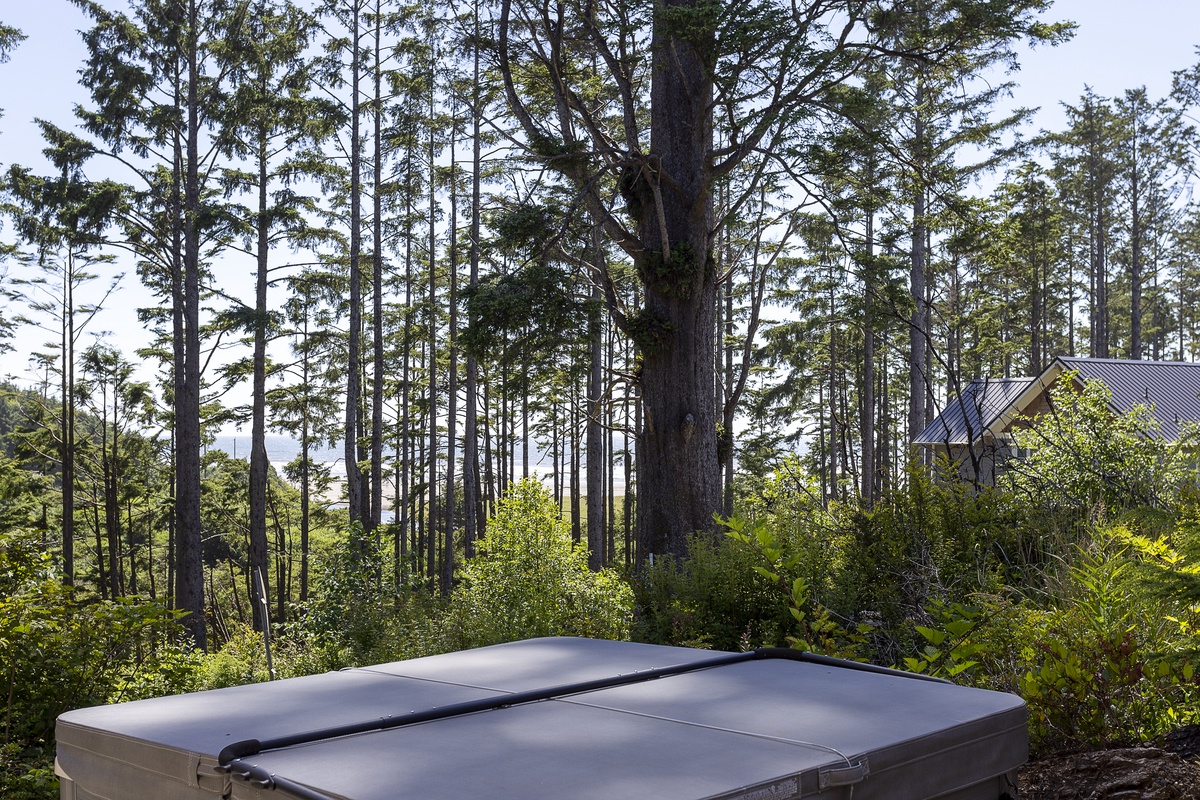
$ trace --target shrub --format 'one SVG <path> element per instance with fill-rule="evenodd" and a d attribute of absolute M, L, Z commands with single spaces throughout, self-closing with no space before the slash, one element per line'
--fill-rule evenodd
<path fill-rule="evenodd" d="M 1171 657 L 1189 638 L 1176 620 L 1161 614 L 1162 607 L 1146 591 L 1137 569 L 1144 556 L 1132 543 L 1138 538 L 1119 525 L 1098 529 L 1088 544 L 1075 545 L 1073 558 L 1062 562 L 1056 574 L 1046 576 L 1047 595 L 975 596 L 971 605 L 954 603 L 930 607 L 931 623 L 916 627 L 920 643 L 904 662 L 907 668 L 976 686 L 1021 694 L 1028 703 L 1031 745 L 1036 753 L 1047 753 L 1115 745 L 1128 745 L 1150 740 L 1188 721 L 1196 712 L 1196 686 L 1191 661 Z"/>
<path fill-rule="evenodd" d="M 612 570 L 589 571 L 586 550 L 575 546 L 550 494 L 537 482 L 528 480 L 515 484 L 499 503 L 495 517 L 489 521 L 486 538 L 479 543 L 479 554 L 465 563 L 460 574 L 461 582 L 450 602 L 447 637 L 456 647 L 471 647 L 539 636 L 566 635 L 616 639 L 628 639 L 632 612 L 632 590 Z"/>
<path fill-rule="evenodd" d="M 166 644 L 177 630 L 175 614 L 156 602 L 140 598 L 85 602 L 76 598 L 72 590 L 62 585 L 36 535 L 16 527 L 0 530 L 0 672 L 5 700 L 2 723 L 3 751 L 0 755 L 0 797 L 34 797 L 54 783 L 51 769 L 54 723 L 58 715 L 72 709 L 120 699 L 145 676 L 157 671 L 159 655 L 173 650 Z"/>
<path fill-rule="evenodd" d="M 754 555 L 756 562 L 752 569 L 777 590 L 792 620 L 794 633 L 785 637 L 787 645 L 798 649 L 849 658 L 862 656 L 864 630 L 851 632 L 833 619 L 831 611 L 812 598 L 812 585 L 799 568 L 807 553 L 793 549 L 775 535 L 770 526 L 763 520 L 750 522 L 738 517 L 722 521 L 728 538 Z"/>
<path fill-rule="evenodd" d="M 1137 405 L 1127 413 L 1114 415 L 1110 409 L 1111 393 L 1100 381 L 1089 381 L 1079 390 L 1074 385 L 1075 372 L 1064 373 L 1049 393 L 1050 410 L 1013 431 L 1018 446 L 1029 451 L 1029 457 L 1013 463 L 1005 482 L 1020 497 L 1029 501 L 1036 514 L 1061 513 L 1079 523 L 1099 512 L 1111 519 L 1130 509 L 1173 507 L 1182 487 L 1195 482 L 1195 466 L 1189 453 L 1196 443 L 1196 430 L 1185 428 L 1176 442 L 1163 439 L 1151 406 Z"/>
<path fill-rule="evenodd" d="M 1176 664 L 1164 655 L 1177 644 L 1179 628 L 1160 614 L 1156 603 L 1146 595 L 1136 576 L 1137 553 L 1131 550 L 1129 530 L 1118 527 L 1099 530 L 1091 544 L 1077 546 L 1075 559 L 1068 565 L 1057 607 L 1047 616 L 1047 625 L 1022 652 L 1029 666 L 1019 683 L 1019 689 L 1030 705 L 1031 738 L 1043 749 L 1056 750 L 1147 741 L 1178 725 L 1188 713 L 1192 679 L 1190 664 Z"/>
<path fill-rule="evenodd" d="M 784 646 L 786 636 L 795 633 L 795 623 L 789 614 L 787 597 L 753 568 L 761 563 L 758 554 L 728 538 L 714 539 L 711 534 L 692 534 L 689 540 L 687 557 L 679 560 L 667 557 L 657 558 L 633 581 L 637 604 L 633 638 L 644 642 L 735 651 L 761 646 Z"/>
<path fill-rule="evenodd" d="M 374 537 L 364 536 L 360 525 L 356 523 L 346 529 L 326 551 L 314 557 L 313 589 L 308 602 L 297 608 L 297 622 L 282 628 L 285 635 L 301 644 L 313 672 L 381 662 L 380 651 L 389 649 L 388 632 L 393 603 L 390 593 L 384 590 L 380 577 L 385 571 L 386 557 L 381 545 Z M 260 639 L 256 649 L 252 644 L 248 652 L 265 652 Z M 265 663 L 257 668 L 265 670 Z"/>

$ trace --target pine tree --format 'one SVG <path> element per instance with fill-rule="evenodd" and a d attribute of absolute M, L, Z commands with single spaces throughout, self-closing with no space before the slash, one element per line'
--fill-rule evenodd
<path fill-rule="evenodd" d="M 1118 124 L 1109 101 L 1088 89 L 1077 106 L 1066 106 L 1068 129 L 1050 137 L 1054 163 L 1052 173 L 1064 198 L 1064 207 L 1072 213 L 1066 223 L 1079 231 L 1078 244 L 1084 267 L 1088 308 L 1087 340 L 1089 357 L 1109 358 L 1112 341 L 1109 297 L 1111 285 L 1110 265 L 1117 235 L 1116 185 L 1119 169 L 1117 158 Z"/>
<path fill-rule="evenodd" d="M 75 294 L 85 284 L 98 276 L 92 270 L 112 264 L 113 255 L 96 253 L 121 196 L 120 187 L 111 181 L 91 182 L 83 176 L 83 166 L 91 151 L 47 122 L 40 125 L 49 145 L 45 151 L 59 172 L 53 177 L 36 176 L 24 167 L 13 166 L 3 180 L 10 200 L 0 206 L 0 213 L 10 215 L 19 238 L 35 249 L 22 261 L 42 274 L 18 280 L 16 298 L 25 300 L 32 312 L 50 317 L 57 338 L 60 382 L 59 420 L 57 438 L 61 468 L 62 516 L 62 574 L 65 585 L 74 585 L 76 575 L 74 552 L 75 535 L 76 433 L 76 370 L 79 341 L 86 327 L 120 279 L 119 274 L 112 279 L 108 289 L 97 302 L 82 302 Z"/>
<path fill-rule="evenodd" d="M 718 273 L 711 255 L 721 226 L 714 214 L 714 186 L 741 164 L 752 174 L 768 174 L 767 163 L 802 173 L 803 147 L 788 147 L 815 122 L 837 88 L 893 47 L 878 36 L 900 24 L 901 9 L 868 10 L 858 3 L 824 3 L 728 5 L 671 0 L 649 9 L 633 5 L 543 7 L 520 0 L 503 0 L 500 11 L 497 58 L 511 110 L 520 125 L 530 155 L 574 187 L 578 200 L 637 266 L 642 306 L 634 313 L 612 303 L 612 317 L 637 344 L 641 355 L 640 388 L 645 419 L 638 441 L 638 556 L 685 551 L 687 532 L 712 529 L 712 513 L 721 507 L 715 396 L 715 335 Z M 933 63 L 978 41 L 980 47 L 1032 32 L 1031 15 L 1047 3 L 1033 2 L 955 4 L 946 10 L 945 36 L 897 45 Z M 729 202 L 735 208 L 757 194 L 760 182 L 751 178 Z M 714 119 L 724 126 L 723 141 L 714 144 Z"/>
<path fill-rule="evenodd" d="M 1200 141 L 1193 126 L 1186 122 L 1181 112 L 1164 101 L 1151 102 L 1143 88 L 1128 91 L 1114 101 L 1113 108 L 1120 122 L 1118 148 L 1119 177 L 1128 217 L 1125 225 L 1127 241 L 1118 256 L 1125 264 L 1129 285 L 1129 331 L 1128 350 L 1130 358 L 1141 359 L 1145 355 L 1147 339 L 1153 338 L 1158 325 L 1144 325 L 1146 308 L 1154 308 L 1150 303 L 1157 280 L 1156 245 L 1164 227 L 1170 224 L 1173 206 L 1185 190 L 1186 177 L 1191 167 L 1190 156 Z M 1161 345 L 1154 344 L 1153 349 L 1161 352 Z"/>
<path fill-rule="evenodd" d="M 344 460 L 350 522 L 369 526 L 369 492 L 364 493 L 360 462 L 360 439 L 363 373 L 362 342 L 363 329 L 362 268 L 362 241 L 363 149 L 367 140 L 361 128 L 364 109 L 368 106 L 363 85 L 367 78 L 369 49 L 363 43 L 369 37 L 368 0 L 324 0 L 318 8 L 330 37 L 323 43 L 327 54 L 321 68 L 324 85 L 331 91 L 345 90 L 337 98 L 347 130 L 343 130 L 336 140 L 339 159 L 344 163 L 344 183 L 339 200 L 347 212 L 344 218 L 347 279 L 347 308 L 348 320 L 346 349 L 344 423 Z"/>
<path fill-rule="evenodd" d="M 312 67 L 304 58 L 314 32 L 315 21 L 295 7 L 270 0 L 255 0 L 228 38 L 219 63 L 230 74 L 231 90 L 220 117 L 220 144 L 229 157 L 246 163 L 247 169 L 226 169 L 222 176 L 228 192 L 246 192 L 254 198 L 242 221 L 243 237 L 256 262 L 255 298 L 253 307 L 237 306 L 232 315 L 243 321 L 253 337 L 250 477 L 249 481 L 249 576 L 254 629 L 264 630 L 263 601 L 255 597 L 260 587 L 270 595 L 271 587 L 267 538 L 267 490 L 269 465 L 265 446 L 266 420 L 267 341 L 277 325 L 267 300 L 271 281 L 271 251 L 278 243 L 313 244 L 321 238 L 310 222 L 317 214 L 316 202 L 295 189 L 305 180 L 329 178 L 329 171 L 313 149 L 325 139 L 338 118 L 334 104 L 311 96 Z"/>
<path fill-rule="evenodd" d="M 985 70 L 1016 67 L 1015 43 L 1021 39 L 1053 45 L 1070 34 L 1070 25 L 1046 25 L 1035 18 L 1050 5 L 1046 0 L 1008 0 L 1002 3 L 976 3 L 967 11 L 959 3 L 940 0 L 918 0 L 909 10 L 893 15 L 888 40 L 897 50 L 917 54 L 896 59 L 888 71 L 898 122 L 894 147 L 901 163 L 901 189 L 910 206 L 909 408 L 908 433 L 910 439 L 920 434 L 930 420 L 934 400 L 932 366 L 934 358 L 931 255 L 930 249 L 939 214 L 953 204 L 970 176 L 995 166 L 1003 135 L 1029 116 L 1025 108 L 996 119 L 991 116 L 996 103 L 1010 91 L 1013 83 L 978 80 Z M 962 157 L 967 148 L 983 151 L 983 157 L 971 164 Z M 949 54 L 944 60 L 921 57 L 925 49 L 943 50 Z"/>
<path fill-rule="evenodd" d="M 223 72 L 212 67 L 227 25 L 236 20 L 237 5 L 225 0 L 142 0 L 131 5 L 129 14 L 110 11 L 94 0 L 73 0 L 95 23 L 83 36 L 89 54 L 82 72 L 84 83 L 91 88 L 94 107 L 76 110 L 86 131 L 106 146 L 106 154 L 123 164 L 140 184 L 133 191 L 124 219 L 125 245 L 138 256 L 145 280 L 170 298 L 168 313 L 170 330 L 175 449 L 174 544 L 176 559 L 174 605 L 187 613 L 183 620 L 197 649 L 205 649 L 207 641 L 201 549 L 200 488 L 201 406 L 204 354 L 201 349 L 200 303 L 208 257 L 223 245 L 223 215 L 207 202 L 207 193 L 218 151 L 208 135 L 224 98 Z M 159 318 L 162 311 L 150 310 L 151 318 Z"/>

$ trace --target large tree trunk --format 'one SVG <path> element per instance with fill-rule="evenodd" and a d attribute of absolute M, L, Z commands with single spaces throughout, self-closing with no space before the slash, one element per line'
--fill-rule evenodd
<path fill-rule="evenodd" d="M 74 351 L 75 327 L 73 292 L 75 271 L 74 254 L 68 253 L 67 267 L 64 271 L 63 294 L 63 313 L 64 321 L 62 339 L 61 422 L 62 542 L 63 585 L 73 587 L 75 574 L 74 557 L 74 502 L 76 449 L 75 444 L 75 355 Z"/>
<path fill-rule="evenodd" d="M 428 435 L 428 523 L 427 576 L 431 590 L 438 573 L 436 560 L 438 547 L 437 490 L 437 457 L 438 453 L 437 420 L 437 312 L 436 249 L 437 245 L 436 224 L 438 205 L 435 192 L 436 186 L 436 130 L 434 122 L 436 87 L 436 78 L 431 81 L 429 100 L 428 180 L 429 204 L 428 257 L 427 363 L 428 399 L 427 415 Z M 430 59 L 436 59 L 436 50 L 431 36 Z"/>
<path fill-rule="evenodd" d="M 874 212 L 870 210 L 867 214 L 865 235 L 867 262 L 864 270 L 863 341 L 862 381 L 860 402 L 861 474 L 861 498 L 863 506 L 869 511 L 877 498 L 875 452 L 875 383 L 874 298 L 876 290 L 874 255 Z"/>
<path fill-rule="evenodd" d="M 715 354 L 713 336 L 716 302 L 716 274 L 710 251 L 713 211 L 710 159 L 712 150 L 712 77 L 705 57 L 715 50 L 711 36 L 689 29 L 690 39 L 682 38 L 679 23 L 669 24 L 661 6 L 656 14 L 653 47 L 651 154 L 637 176 L 638 234 L 645 249 L 635 261 L 646 292 L 634 334 L 643 356 L 640 384 L 645 418 L 639 441 L 637 528 L 639 561 L 652 554 L 685 554 L 687 533 L 711 529 L 721 500 L 714 390 Z M 670 0 L 663 5 L 677 9 L 691 3 Z"/>
<path fill-rule="evenodd" d="M 909 328 L 909 401 L 908 440 L 911 441 L 923 431 L 927 422 L 925 413 L 928 388 L 928 377 L 926 371 L 926 351 L 928 344 L 926 289 L 926 215 L 925 188 L 919 184 L 914 188 L 910 267 L 910 294 L 913 304 Z M 925 113 L 920 107 L 924 100 L 922 86 L 918 83 L 914 105 L 916 112 L 914 140 L 918 153 L 916 157 L 918 168 L 922 166 L 922 157 L 924 153 Z"/>
<path fill-rule="evenodd" d="M 119 501 L 117 496 L 115 431 L 116 425 L 116 398 L 117 388 L 114 381 L 114 412 L 112 426 L 114 433 L 111 447 L 108 437 L 109 427 L 107 409 L 107 397 L 103 400 L 101 419 L 101 467 L 103 486 L 103 500 L 105 512 L 105 526 L 108 542 L 110 595 L 114 600 L 125 595 L 123 575 L 123 561 L 121 557 L 121 538 L 119 508 Z"/>
<path fill-rule="evenodd" d="M 469 350 L 466 359 L 463 473 L 464 495 L 464 554 L 466 558 L 474 557 L 475 540 L 481 533 L 481 495 L 478 447 L 478 426 L 477 389 L 478 365 L 475 353 Z M 472 99 L 472 163 L 469 288 L 473 291 L 477 288 L 479 276 L 479 246 L 481 211 L 481 126 L 482 122 L 480 76 L 479 29 L 479 11 L 477 3 L 473 12 L 474 29 L 473 58 L 474 81 Z"/>
<path fill-rule="evenodd" d="M 382 170 L 383 150 L 382 141 L 383 115 L 381 82 L 383 53 L 381 45 L 382 13 L 378 0 L 375 5 L 374 62 L 372 66 L 374 81 L 373 134 L 373 159 L 372 274 L 372 309 L 373 377 L 371 408 L 372 412 L 370 432 L 370 489 L 368 521 L 365 528 L 375 533 L 377 543 L 382 518 L 384 366 L 383 296 Z"/>
<path fill-rule="evenodd" d="M 1131 146 L 1133 150 L 1130 174 L 1130 246 L 1131 250 L 1130 267 L 1131 292 L 1130 303 L 1131 338 L 1130 345 L 1130 359 L 1141 360 L 1143 352 L 1143 323 L 1142 302 L 1144 275 L 1142 259 L 1143 225 L 1140 204 L 1140 196 L 1138 153 L 1138 136 L 1136 111 Z"/>
<path fill-rule="evenodd" d="M 443 531 L 443 557 L 441 577 L 441 591 L 444 596 L 449 596 L 453 587 L 455 513 L 456 509 L 455 470 L 457 423 L 458 362 L 457 339 L 458 312 L 457 305 L 458 252 L 457 247 L 457 182 L 455 152 L 455 124 L 452 123 L 450 149 L 450 207 L 448 283 L 448 363 L 446 380 L 447 408 L 447 455 L 445 501 L 445 519 Z"/>

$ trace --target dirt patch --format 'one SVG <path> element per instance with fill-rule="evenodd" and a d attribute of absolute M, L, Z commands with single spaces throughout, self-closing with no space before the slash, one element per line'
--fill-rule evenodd
<path fill-rule="evenodd" d="M 1200 765 L 1194 758 L 1188 759 L 1174 752 L 1156 747 L 1137 747 L 1057 756 L 1033 762 L 1022 768 L 1020 776 L 1020 800 L 1200 800 Z M 1164 746 L 1172 748 L 1173 742 L 1163 741 Z"/>

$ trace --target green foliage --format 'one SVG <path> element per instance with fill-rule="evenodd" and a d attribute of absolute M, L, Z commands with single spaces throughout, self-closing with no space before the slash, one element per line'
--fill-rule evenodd
<path fill-rule="evenodd" d="M 667 342 L 669 337 L 675 328 L 674 324 L 662 313 L 650 308 L 643 308 L 628 317 L 627 326 L 628 335 L 643 354 L 653 353 Z"/>
<path fill-rule="evenodd" d="M 682 299 L 688 299 L 695 289 L 700 272 L 700 262 L 694 249 L 688 242 L 680 242 L 673 246 L 669 255 L 665 258 L 661 251 L 647 251 L 637 263 L 642 278 L 646 285 L 666 296 Z"/>
<path fill-rule="evenodd" d="M 267 666 L 263 633 L 255 632 L 249 625 L 239 624 L 230 633 L 229 637 L 216 652 L 203 658 L 197 676 L 197 689 L 215 689 L 265 681 L 270 679 L 270 674 Z M 278 677 L 291 677 L 281 674 L 277 673 Z"/>
<path fill-rule="evenodd" d="M 1099 531 L 1091 546 L 1078 545 L 1073 561 L 1067 566 L 1059 604 L 1047 617 L 1047 625 L 1021 652 L 1029 667 L 1019 681 L 1020 692 L 1029 702 L 1031 737 L 1044 750 L 1145 742 L 1183 723 L 1196 709 L 1196 688 L 1192 666 L 1164 656 L 1179 643 L 1180 626 L 1160 615 L 1156 603 L 1145 593 L 1136 578 L 1137 553 L 1130 548 L 1130 531 L 1119 527 Z"/>
<path fill-rule="evenodd" d="M 531 365 L 535 370 L 556 364 L 565 351 L 580 345 L 591 305 L 579 297 L 569 273 L 557 265 L 541 260 L 534 260 L 513 273 L 493 275 L 481 280 L 477 286 L 463 290 L 470 322 L 461 339 L 467 349 L 482 358 L 492 358 L 505 363 Z M 508 226 L 515 228 L 534 224 L 526 217 L 542 213 L 536 210 L 517 213 Z"/>
<path fill-rule="evenodd" d="M 779 539 L 764 520 L 749 522 L 739 516 L 726 520 L 718 517 L 717 522 L 725 527 L 727 536 L 756 555 L 759 561 L 752 569 L 781 591 L 786 600 L 788 611 L 797 626 L 796 634 L 785 637 L 789 646 L 797 649 L 850 658 L 859 656 L 865 631 L 849 631 L 833 620 L 830 610 L 812 600 L 810 582 L 795 572 L 805 554 L 791 549 Z"/>
<path fill-rule="evenodd" d="M 0 529 L 0 679 L 5 699 L 2 724 L 4 749 L 0 759 L 0 797 L 48 796 L 43 792 L 53 781 L 49 766 L 55 717 L 70 709 L 124 699 L 128 690 L 140 684 L 142 674 L 156 672 L 159 652 L 175 652 L 167 645 L 176 629 L 176 614 L 158 603 L 138 598 L 83 602 L 59 582 L 49 555 L 34 533 L 19 528 Z M 186 687 L 186 682 L 161 681 L 159 687 L 168 690 Z"/>
<path fill-rule="evenodd" d="M 56 800 L 59 796 L 59 785 L 53 769 L 53 751 L 47 746 L 23 748 L 16 743 L 2 743 L 0 747 L 0 795 L 7 800 Z"/>
<path fill-rule="evenodd" d="M 566 635 L 625 640 L 629 634 L 633 603 L 632 590 L 612 570 L 589 571 L 586 550 L 572 544 L 568 527 L 559 517 L 559 511 L 549 493 L 537 481 L 526 480 L 516 484 L 500 502 L 476 557 L 465 562 L 460 575 L 462 583 L 453 596 L 449 611 L 447 637 L 457 647 L 470 647 L 540 636 Z"/>
<path fill-rule="evenodd" d="M 987 648 L 985 644 L 973 640 L 987 619 L 981 609 L 955 602 L 948 605 L 935 601 L 928 611 L 937 620 L 934 626 L 915 625 L 914 630 L 925 642 L 915 657 L 905 657 L 904 662 L 905 668 L 913 672 L 951 679 L 963 679 L 980 664 L 973 658 Z"/>
<path fill-rule="evenodd" d="M 386 639 L 392 607 L 391 597 L 383 588 L 380 578 L 385 568 L 386 554 L 375 537 L 364 537 L 360 523 L 353 523 L 327 552 L 314 558 L 314 591 L 309 602 L 302 610 L 301 633 L 324 649 L 336 667 L 373 663 L 373 655 L 386 648 Z"/>
<path fill-rule="evenodd" d="M 1195 443 L 1195 431 L 1184 431 L 1176 442 L 1163 440 L 1151 406 L 1138 405 L 1126 414 L 1114 414 L 1110 409 L 1111 393 L 1100 381 L 1090 381 L 1077 389 L 1074 372 L 1064 372 L 1049 392 L 1050 411 L 1027 421 L 1029 427 L 1013 432 L 1019 447 L 1030 450 L 1029 457 L 1015 463 L 1005 479 L 1015 495 L 1030 504 L 1035 514 L 1053 512 L 1079 521 L 1095 510 L 1111 517 L 1134 508 L 1170 507 L 1182 486 L 1196 477 L 1188 453 Z"/>
<path fill-rule="evenodd" d="M 783 646 L 795 629 L 795 621 L 789 612 L 786 596 L 754 568 L 761 563 L 758 555 L 730 538 L 715 540 L 708 534 L 695 534 L 688 539 L 688 557 L 678 560 L 668 557 L 656 558 L 633 583 L 638 607 L 632 636 L 636 641 L 724 650 L 745 650 L 760 646 Z"/>
<path fill-rule="evenodd" d="M 972 492 L 965 487 L 936 481 L 919 469 L 912 470 L 906 483 L 868 511 L 853 503 L 835 503 L 822 508 L 819 491 L 794 459 L 788 459 L 769 478 L 759 477 L 755 497 L 743 504 L 755 515 L 755 527 L 765 526 L 777 544 L 773 548 L 789 554 L 788 574 L 803 578 L 813 612 L 819 605 L 850 634 L 867 636 L 874 658 L 884 664 L 896 663 L 913 648 L 914 623 L 930 623 L 925 607 L 996 588 L 1013 570 L 1009 554 L 1013 552 L 1009 505 L 999 492 Z"/>
<path fill-rule="evenodd" d="M 1045 584 L 1054 587 L 1049 594 L 974 595 L 972 603 L 933 604 L 928 608 L 929 623 L 913 625 L 919 637 L 914 654 L 902 660 L 906 668 L 985 688 L 1019 693 L 1028 703 L 1031 744 L 1035 752 L 1046 753 L 1147 741 L 1196 718 L 1198 694 L 1192 660 L 1174 657 L 1186 649 L 1193 634 L 1172 617 L 1164 617 L 1139 576 L 1138 566 L 1144 557 L 1133 543 L 1139 538 L 1120 526 L 1097 531 L 1091 544 L 1075 546 L 1071 559 L 1060 562 L 1058 571 L 1044 575 Z"/>
<path fill-rule="evenodd" d="M 1145 580 L 1151 594 L 1165 604 L 1176 615 L 1172 617 L 1190 635 L 1200 630 L 1200 492 L 1190 487 L 1180 495 L 1179 513 L 1169 534 L 1155 537 L 1143 535 L 1130 537 L 1130 544 L 1140 555 L 1140 576 Z"/>

